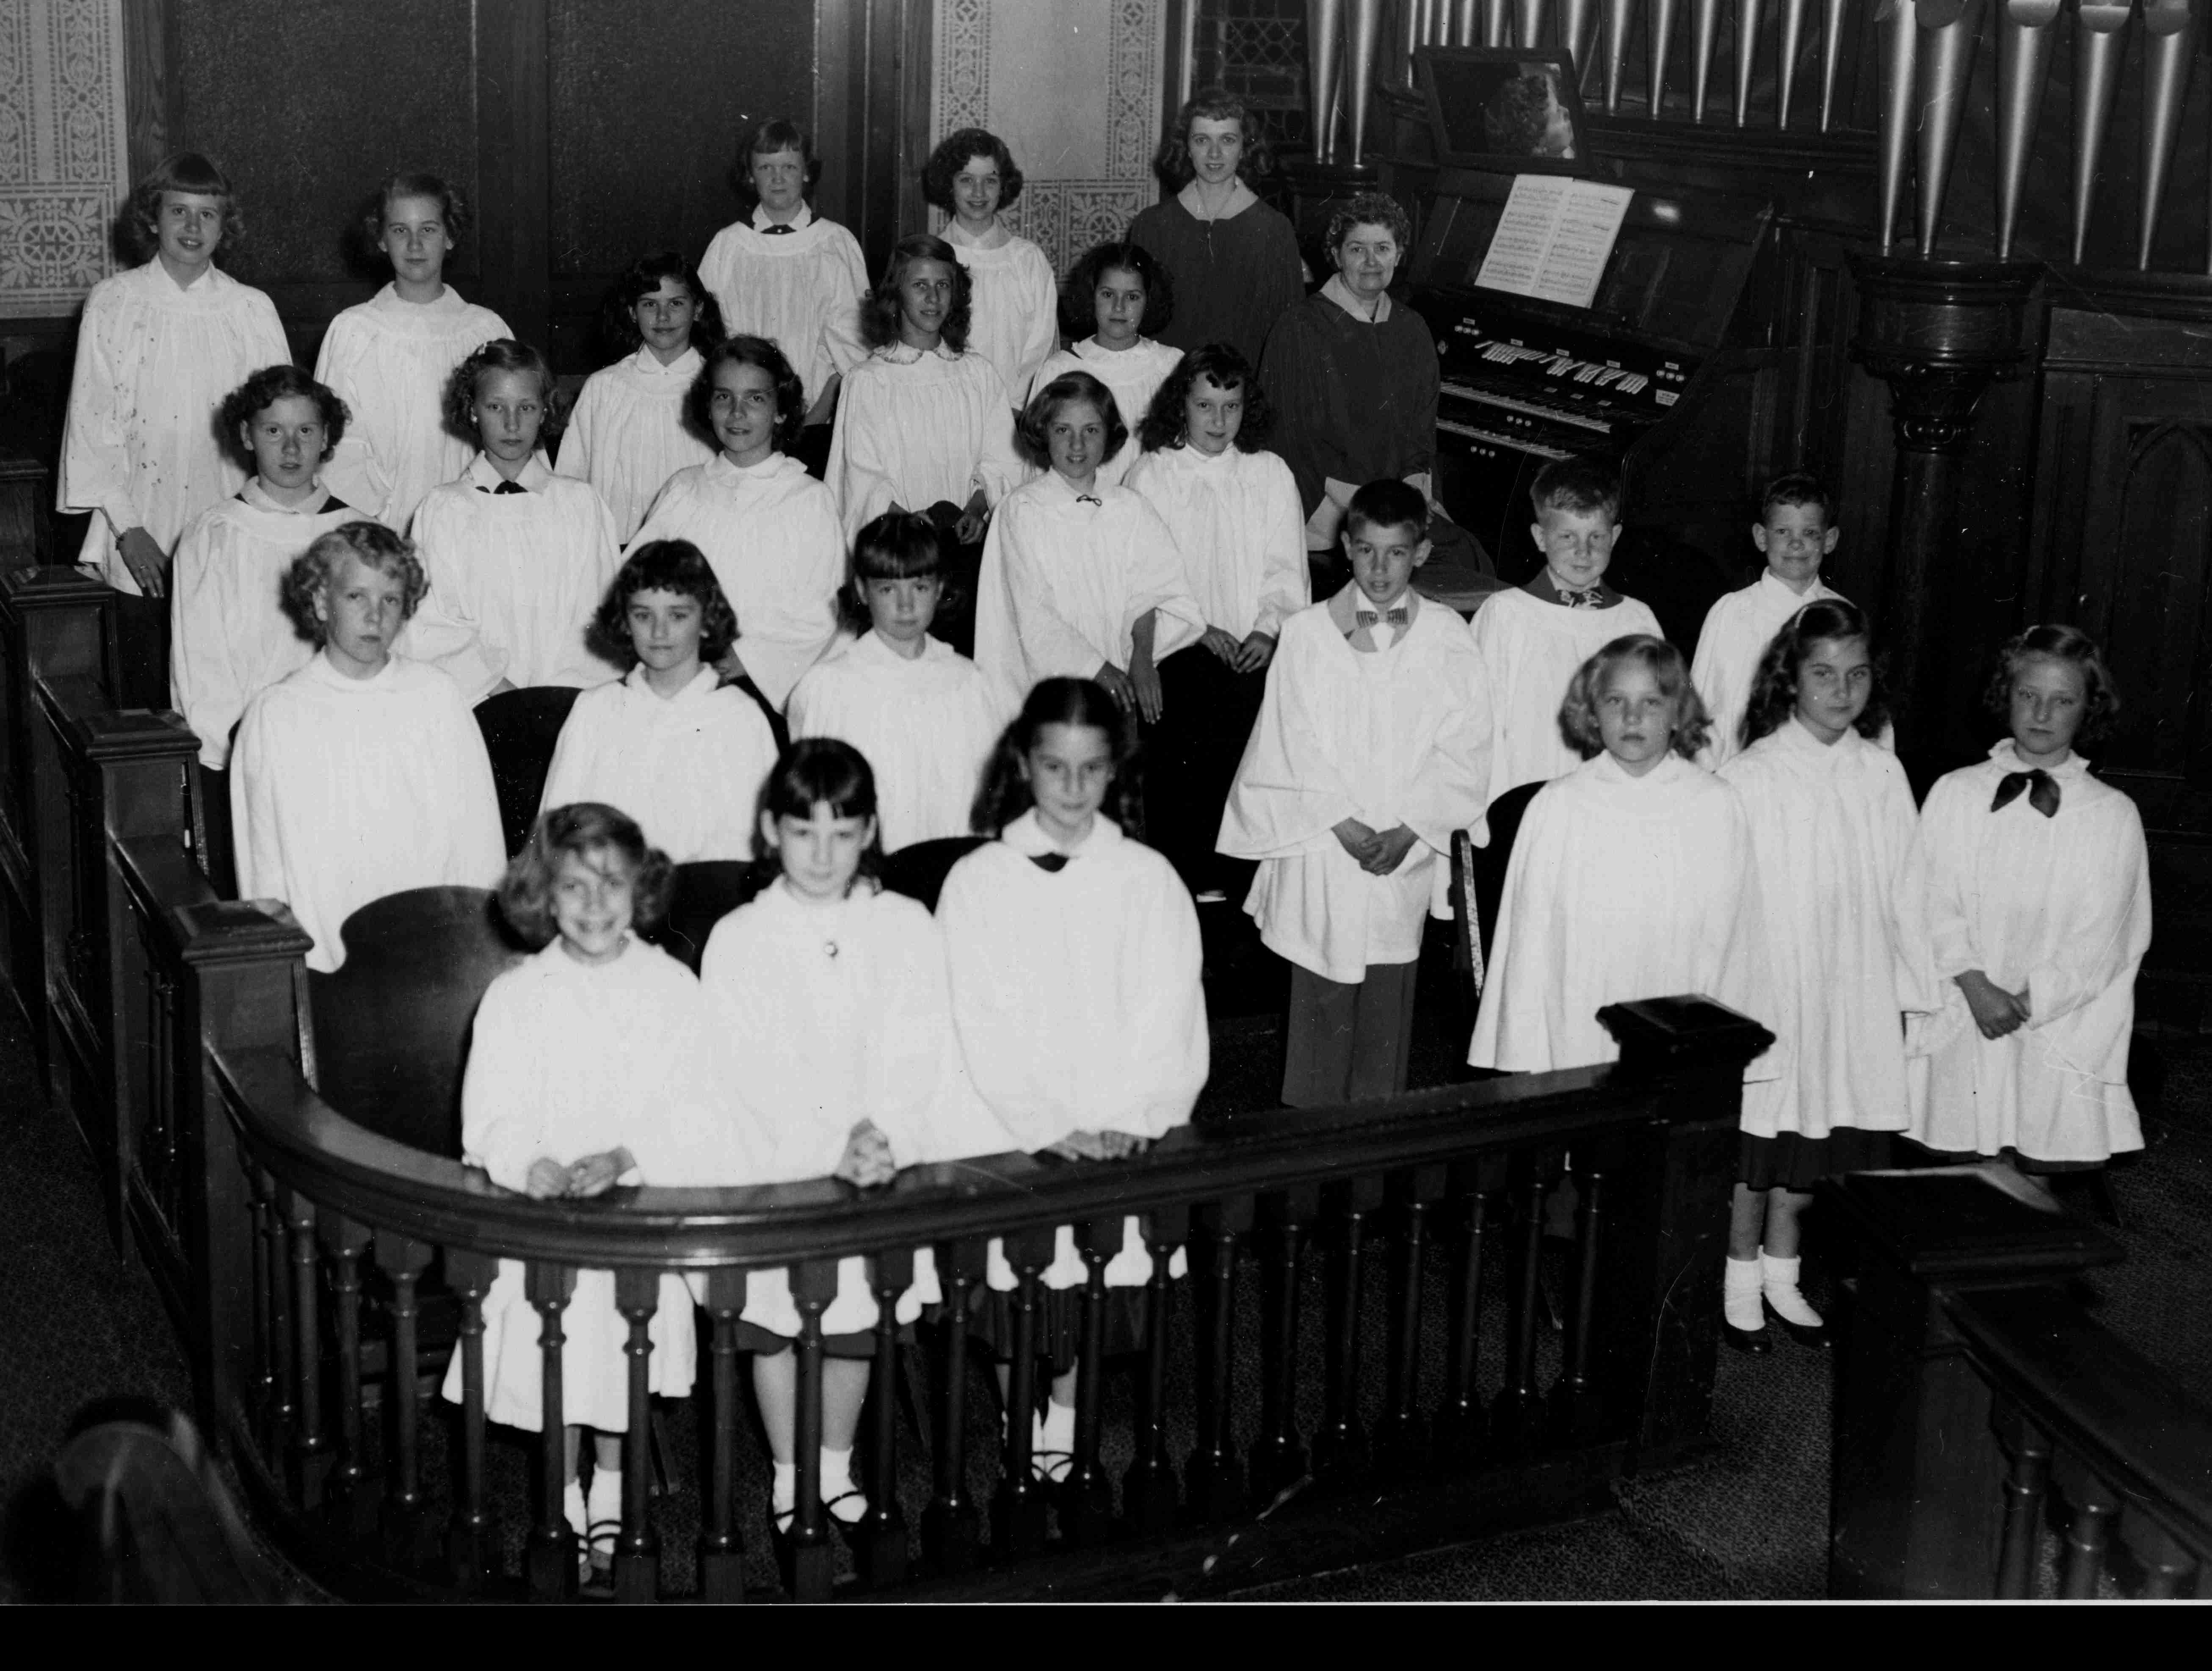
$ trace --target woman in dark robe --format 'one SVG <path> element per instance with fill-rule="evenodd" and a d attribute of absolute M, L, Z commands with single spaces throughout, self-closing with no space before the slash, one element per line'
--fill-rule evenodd
<path fill-rule="evenodd" d="M 1169 269 L 1176 300 L 1175 317 L 1158 339 L 1188 353 L 1210 342 L 1227 343 L 1255 365 L 1272 324 L 1304 293 L 1304 271 L 1290 220 L 1257 197 L 1248 181 L 1269 167 L 1266 144 L 1254 133 L 1244 104 L 1224 92 L 1209 88 L 1186 102 L 1162 144 L 1155 167 L 1176 192 L 1134 216 L 1126 235 Z"/>

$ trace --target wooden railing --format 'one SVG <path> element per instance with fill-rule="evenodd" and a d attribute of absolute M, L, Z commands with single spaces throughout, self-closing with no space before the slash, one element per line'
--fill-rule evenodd
<path fill-rule="evenodd" d="M 2212 1596 L 2212 1408 L 2091 1317 L 2069 1289 L 2078 1272 L 2121 1258 L 2118 1244 L 2082 1221 L 2036 1206 L 1988 1172 L 1857 1176 L 1822 1186 L 1861 1249 L 1861 1272 L 1844 1333 L 1835 1453 L 1830 1594 L 1866 1598 L 2022 1598 L 2045 1592 L 2083 1600 L 2115 1588 L 2153 1597 Z"/>

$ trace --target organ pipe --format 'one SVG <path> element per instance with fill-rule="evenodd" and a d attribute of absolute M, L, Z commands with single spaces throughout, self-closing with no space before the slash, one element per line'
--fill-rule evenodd
<path fill-rule="evenodd" d="M 1880 28 L 1885 69 L 1879 141 L 1880 244 L 1886 256 L 1893 246 L 1916 131 L 1916 66 L 1918 35 L 1912 0 L 1880 0 L 1876 18 Z"/>
<path fill-rule="evenodd" d="M 2112 108 L 2124 46 L 2124 31 L 2133 7 L 2128 3 L 2107 3 L 2103 0 L 2078 0 L 2075 42 L 2072 260 L 2078 264 L 2083 260 L 2097 175 Z"/>
<path fill-rule="evenodd" d="M 1452 26 L 1451 44 L 1461 46 L 1475 46 L 1480 44 L 1481 33 L 1480 15 L 1481 8 L 1480 0 L 1455 0 Z"/>
<path fill-rule="evenodd" d="M 1540 48 L 1548 7 L 1548 0 L 1516 0 L 1515 13 L 1516 45 L 1523 49 Z"/>
<path fill-rule="evenodd" d="M 1842 55 L 1847 0 L 1826 0 L 1822 42 L 1822 82 L 1820 130 L 1824 134 L 1832 130 Z"/>
<path fill-rule="evenodd" d="M 1735 93 L 1734 112 L 1735 125 L 1740 128 L 1747 127 L 1758 47 L 1762 25 L 1762 0 L 1738 0 L 1735 45 Z"/>
<path fill-rule="evenodd" d="M 1778 128 L 1787 131 L 1792 109 L 1797 63 L 1811 22 L 1812 0 L 1783 0 L 1780 23 L 1778 85 Z"/>
<path fill-rule="evenodd" d="M 1941 216 L 1965 106 L 1984 0 L 1917 0 L 1916 26 L 1925 38 L 1920 44 L 1916 83 L 1919 108 L 1917 207 L 1919 250 L 1923 258 L 1932 255 L 1940 229 Z"/>
<path fill-rule="evenodd" d="M 1482 46 L 1491 48 L 1503 48 L 1508 46 L 1510 28 L 1512 0 L 1482 0 Z"/>
<path fill-rule="evenodd" d="M 1345 103 L 1350 127 L 1350 165 L 1356 168 L 1364 162 L 1373 99 L 1373 83 L 1380 52 L 1384 0 L 1347 0 L 1349 32 L 1345 65 L 1346 88 Z"/>
<path fill-rule="evenodd" d="M 1651 0 L 1649 9 L 1648 71 L 1648 115 L 1655 120 L 1662 113 L 1674 23 L 1678 9 L 1677 0 Z"/>
<path fill-rule="evenodd" d="M 1625 78 L 1630 35 L 1636 0 L 1606 0 L 1602 15 L 1605 104 L 1607 115 L 1617 115 Z"/>
<path fill-rule="evenodd" d="M 1417 85 L 1413 54 L 1417 48 L 1430 42 L 1431 0 L 1399 0 L 1395 83 L 1402 88 L 1411 89 Z"/>
<path fill-rule="evenodd" d="M 1587 88 L 1593 63 L 1595 38 L 1600 18 L 1600 9 L 1596 0 L 1563 0 L 1559 24 L 1561 46 L 1571 54 L 1577 84 Z"/>
<path fill-rule="evenodd" d="M 1310 120 L 1314 137 L 1315 160 L 1323 163 L 1334 162 L 1337 151 L 1337 118 L 1341 59 L 1340 50 L 1346 0 L 1306 0 L 1308 39 Z"/>
<path fill-rule="evenodd" d="M 1712 62 L 1717 52 L 1722 0 L 1692 0 L 1692 121 L 1702 124 L 1705 117 Z"/>
<path fill-rule="evenodd" d="M 2047 76 L 2062 0 L 2000 0 L 1996 31 L 1997 77 L 1996 254 L 2000 260 L 2010 258 Z"/>
<path fill-rule="evenodd" d="M 2143 73 L 2143 121 L 2137 270 L 2148 271 L 2183 112 L 2199 26 L 2197 9 L 2186 0 L 2144 0 L 2146 44 Z"/>

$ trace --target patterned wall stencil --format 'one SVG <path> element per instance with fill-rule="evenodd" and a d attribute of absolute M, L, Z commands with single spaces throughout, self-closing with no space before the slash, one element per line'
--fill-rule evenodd
<path fill-rule="evenodd" d="M 113 216 L 127 184 L 127 149 L 123 82 L 122 0 L 8 0 L 0 5 L 0 318 L 66 315 L 113 266 L 109 237 Z"/>
<path fill-rule="evenodd" d="M 936 0 L 932 137 L 967 126 L 987 127 L 1006 140 L 1027 178 L 1022 197 L 1007 213 L 1013 229 L 1039 244 L 1057 270 L 1063 273 L 1088 245 L 1116 234 L 1159 193 L 1150 164 L 1164 118 L 1164 7 L 1159 0 Z M 933 210 L 932 226 L 941 229 L 946 216 Z"/>

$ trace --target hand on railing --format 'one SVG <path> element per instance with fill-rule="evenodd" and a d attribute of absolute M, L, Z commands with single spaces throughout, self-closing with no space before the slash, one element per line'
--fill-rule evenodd
<path fill-rule="evenodd" d="M 1110 1130 L 1093 1132 L 1075 1131 L 1042 1151 L 1067 1159 L 1121 1159 L 1140 1152 L 1147 1146 L 1148 1139 L 1132 1133 Z"/>
<path fill-rule="evenodd" d="M 831 1176 L 861 1188 L 872 1188 L 890 1183 L 899 1169 L 888 1137 L 865 1118 L 853 1127 L 845 1150 Z"/>

